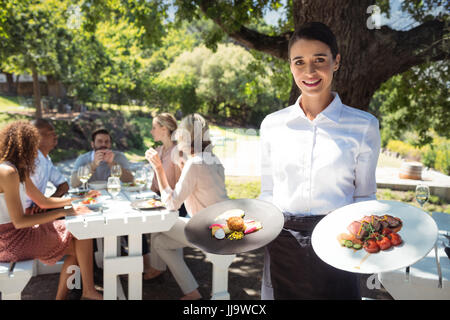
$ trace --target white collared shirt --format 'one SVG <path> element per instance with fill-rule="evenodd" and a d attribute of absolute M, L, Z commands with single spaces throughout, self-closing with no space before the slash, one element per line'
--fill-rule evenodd
<path fill-rule="evenodd" d="M 33 175 L 30 177 L 35 186 L 45 195 L 47 184 L 49 181 L 56 187 L 66 182 L 67 182 L 65 178 L 59 170 L 54 166 L 50 157 L 49 156 L 45 157 L 39 149 L 38 151 L 38 155 L 35 161 L 35 169 Z M 32 200 L 27 197 L 26 204 L 27 209 L 32 205 Z"/>
<path fill-rule="evenodd" d="M 297 215 L 323 215 L 345 205 L 360 201 L 376 199 L 376 183 L 375 174 L 380 148 L 379 124 L 377 119 L 369 113 L 342 104 L 338 94 L 333 92 L 334 100 L 312 121 L 307 118 L 299 104 L 301 95 L 295 104 L 266 116 L 261 125 L 260 135 L 261 141 L 261 193 L 259 199 L 271 202 L 286 214 Z"/>

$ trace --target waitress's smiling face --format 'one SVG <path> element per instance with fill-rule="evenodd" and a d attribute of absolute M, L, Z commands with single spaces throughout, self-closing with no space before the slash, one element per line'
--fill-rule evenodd
<path fill-rule="evenodd" d="M 313 96 L 321 94 L 327 94 L 331 91 L 331 87 L 333 76 L 333 72 L 338 69 L 340 58 L 339 53 L 334 60 L 330 48 L 326 43 L 316 40 L 302 39 L 296 41 L 292 46 L 290 50 L 290 68 L 297 85 L 302 92 L 302 95 Z"/>

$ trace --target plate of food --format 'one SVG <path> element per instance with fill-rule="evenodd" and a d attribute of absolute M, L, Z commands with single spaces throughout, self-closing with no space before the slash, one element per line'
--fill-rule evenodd
<path fill-rule="evenodd" d="M 189 221 L 185 229 L 185 234 L 189 242 L 206 252 L 226 255 L 246 252 L 258 249 L 264 246 L 276 238 L 281 231 L 284 224 L 284 218 L 282 213 L 277 207 L 270 203 L 261 200 L 251 199 L 237 199 L 233 200 L 227 200 L 210 206 L 196 213 Z"/>
<path fill-rule="evenodd" d="M 426 256 L 433 247 L 437 239 L 438 233 L 437 225 L 428 213 L 414 206 L 397 201 L 383 200 L 372 200 L 348 205 L 338 209 L 329 214 L 318 223 L 313 231 L 311 239 L 313 248 L 317 255 L 325 262 L 336 268 L 350 272 L 370 274 L 395 270 L 412 265 Z"/>
<path fill-rule="evenodd" d="M 79 200 L 72 201 L 72 206 L 76 207 L 81 205 L 84 206 L 85 206 L 92 210 L 95 209 L 96 209 L 102 206 L 102 203 L 98 197 L 87 197 L 89 198 L 77 199 Z"/>
<path fill-rule="evenodd" d="M 143 188 L 143 186 L 142 184 L 138 184 L 135 182 L 129 182 L 127 183 L 122 183 L 122 190 L 130 192 L 134 192 L 138 191 Z"/>
<path fill-rule="evenodd" d="M 94 190 L 99 190 L 106 189 L 107 187 L 107 181 L 91 181 L 93 182 L 88 182 L 89 189 L 90 188 Z"/>
<path fill-rule="evenodd" d="M 152 199 L 136 200 L 131 202 L 131 204 L 132 208 L 140 210 L 148 210 L 165 208 L 164 203 L 161 201 L 157 199 L 151 198 Z"/>
<path fill-rule="evenodd" d="M 74 197 L 83 197 L 87 195 L 89 190 L 88 189 L 84 189 L 74 188 L 75 189 L 71 189 L 68 191 L 69 195 L 73 196 Z"/>

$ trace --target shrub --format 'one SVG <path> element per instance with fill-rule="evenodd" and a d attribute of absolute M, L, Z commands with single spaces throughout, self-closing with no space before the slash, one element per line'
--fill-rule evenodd
<path fill-rule="evenodd" d="M 420 153 L 420 149 L 417 148 L 409 144 L 402 141 L 396 140 L 390 140 L 387 145 L 387 149 L 399 153 L 402 157 L 410 159 L 418 160 L 421 158 Z"/>

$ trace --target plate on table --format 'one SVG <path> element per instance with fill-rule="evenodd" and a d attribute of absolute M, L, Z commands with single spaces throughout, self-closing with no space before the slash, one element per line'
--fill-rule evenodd
<path fill-rule="evenodd" d="M 313 231 L 311 239 L 313 249 L 320 259 L 332 266 L 339 269 L 355 273 L 370 274 L 391 271 L 409 266 L 424 258 L 433 248 L 438 236 L 438 229 L 435 222 L 428 213 L 414 206 L 397 201 L 385 200 L 372 200 L 351 204 L 337 209 L 326 216 L 318 223 Z M 349 233 L 346 226 L 369 215 L 388 215 L 402 219 L 402 227 L 398 233 L 403 240 L 402 244 L 371 254 L 364 249 L 356 250 L 341 246 L 337 238 L 340 233 Z"/>
<path fill-rule="evenodd" d="M 246 252 L 258 249 L 266 245 L 276 238 L 281 231 L 284 224 L 284 217 L 281 211 L 277 207 L 270 203 L 265 201 L 254 199 L 236 199 L 234 200 L 228 200 L 214 204 L 198 212 L 190 219 L 185 228 L 185 234 L 189 242 L 204 251 L 215 254 L 229 255 Z M 229 240 L 227 237 L 220 240 L 212 236 L 212 231 L 209 227 L 214 224 L 225 224 L 228 217 L 233 215 L 232 212 L 243 213 L 243 221 L 250 220 L 257 221 L 262 228 L 257 231 L 244 235 L 242 239 L 234 240 Z"/>
<path fill-rule="evenodd" d="M 107 181 L 91 181 L 93 182 L 88 182 L 89 188 L 96 190 L 100 190 L 108 188 L 107 187 Z"/>
<path fill-rule="evenodd" d="M 142 210 L 148 210 L 165 208 L 164 203 L 159 200 L 155 199 L 151 198 L 153 199 L 137 200 L 131 202 L 131 207 L 135 209 Z"/>
<path fill-rule="evenodd" d="M 123 191 L 132 192 L 136 192 L 140 190 L 143 186 L 137 184 L 133 182 L 131 183 L 122 183 L 122 187 L 121 187 Z"/>
<path fill-rule="evenodd" d="M 92 210 L 95 209 L 99 208 L 102 206 L 102 202 L 100 199 L 96 198 L 83 198 L 85 199 L 81 199 L 73 201 L 72 202 L 72 206 L 76 207 L 81 205 L 84 206 L 85 206 Z"/>
<path fill-rule="evenodd" d="M 88 189 L 74 188 L 75 189 L 71 189 L 68 191 L 69 195 L 73 196 L 74 197 L 82 197 L 86 196 L 89 190 Z"/>

